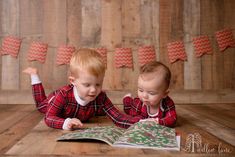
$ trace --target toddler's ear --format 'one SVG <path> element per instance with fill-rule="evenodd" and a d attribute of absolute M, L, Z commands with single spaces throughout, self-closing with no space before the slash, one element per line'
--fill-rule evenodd
<path fill-rule="evenodd" d="M 168 88 L 165 92 L 164 98 L 166 98 L 168 95 L 170 91 L 169 90 Z"/>
<path fill-rule="evenodd" d="M 70 76 L 69 77 L 69 82 L 72 84 L 74 84 L 75 78 L 76 77 Z"/>

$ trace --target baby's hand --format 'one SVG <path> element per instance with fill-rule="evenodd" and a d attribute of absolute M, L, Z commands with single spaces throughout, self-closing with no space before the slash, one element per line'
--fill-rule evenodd
<path fill-rule="evenodd" d="M 82 128 L 83 124 L 80 120 L 76 118 L 72 118 L 69 122 L 68 124 L 68 128 L 71 130 L 75 129 Z"/>
<path fill-rule="evenodd" d="M 35 68 L 30 67 L 26 68 L 24 71 L 23 69 L 23 73 L 30 74 L 28 75 L 37 74 L 37 69 Z"/>
<path fill-rule="evenodd" d="M 157 118 L 148 118 L 146 119 L 141 119 L 140 122 L 149 121 L 154 121 L 158 123 L 159 121 L 159 119 Z"/>
<path fill-rule="evenodd" d="M 132 97 L 132 95 L 133 94 L 129 93 L 125 95 L 124 98 L 127 97 Z"/>

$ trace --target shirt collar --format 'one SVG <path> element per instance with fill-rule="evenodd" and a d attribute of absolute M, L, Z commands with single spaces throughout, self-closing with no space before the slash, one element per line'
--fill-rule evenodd
<path fill-rule="evenodd" d="M 147 109 L 147 112 L 150 117 L 154 117 L 158 116 L 159 112 L 159 110 L 157 113 L 153 114 L 151 114 L 149 110 L 151 110 L 148 108 L 150 107 L 146 105 Z M 162 100 L 160 102 L 160 107 L 159 107 L 162 112 L 164 111 Z"/>
<path fill-rule="evenodd" d="M 84 106 L 86 106 L 89 102 L 88 100 L 88 102 L 81 99 L 79 95 L 78 94 L 77 88 L 74 86 L 73 87 L 73 91 L 75 98 L 75 99 L 79 105 Z"/>

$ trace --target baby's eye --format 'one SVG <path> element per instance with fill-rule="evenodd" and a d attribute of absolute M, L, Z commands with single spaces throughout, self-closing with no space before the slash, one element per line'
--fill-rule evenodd
<path fill-rule="evenodd" d="M 148 93 L 151 95 L 156 95 L 158 93 L 152 92 Z"/>
<path fill-rule="evenodd" d="M 88 87 L 91 85 L 87 83 L 84 83 L 83 86 Z"/>
<path fill-rule="evenodd" d="M 142 89 L 138 89 L 139 92 L 143 92 L 143 90 Z"/>
<path fill-rule="evenodd" d="M 96 84 L 97 87 L 100 87 L 102 85 L 100 84 Z"/>

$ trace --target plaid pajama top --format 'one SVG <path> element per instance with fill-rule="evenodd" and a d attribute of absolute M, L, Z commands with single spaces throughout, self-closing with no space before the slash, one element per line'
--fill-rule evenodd
<path fill-rule="evenodd" d="M 122 113 L 117 109 L 114 106 L 108 97 L 107 97 L 105 92 L 101 92 L 94 101 L 89 102 L 87 105 L 83 106 L 79 105 L 76 100 L 74 95 L 73 88 L 74 86 L 71 84 L 63 87 L 57 90 L 52 93 L 47 97 L 46 97 L 42 83 L 32 85 L 33 94 L 34 98 L 37 108 L 40 112 L 45 113 L 45 119 L 44 117 L 45 122 L 48 126 L 53 128 L 62 129 L 64 122 L 66 118 L 77 118 L 83 122 L 84 122 L 95 116 L 103 115 L 107 115 L 118 127 L 127 128 L 131 125 L 139 121 L 143 117 L 139 116 L 133 117 Z"/>
<path fill-rule="evenodd" d="M 174 127 L 174 126 L 176 122 L 177 116 L 174 103 L 172 99 L 169 96 L 161 100 L 158 111 L 158 114 L 154 115 L 150 115 L 148 110 L 149 110 L 147 106 L 143 104 L 143 102 L 138 98 L 134 98 L 127 96 L 123 98 L 124 110 L 128 115 L 136 116 L 140 116 L 144 119 L 149 118 L 158 118 L 159 120 L 159 124 L 162 125 L 170 127 Z"/>

